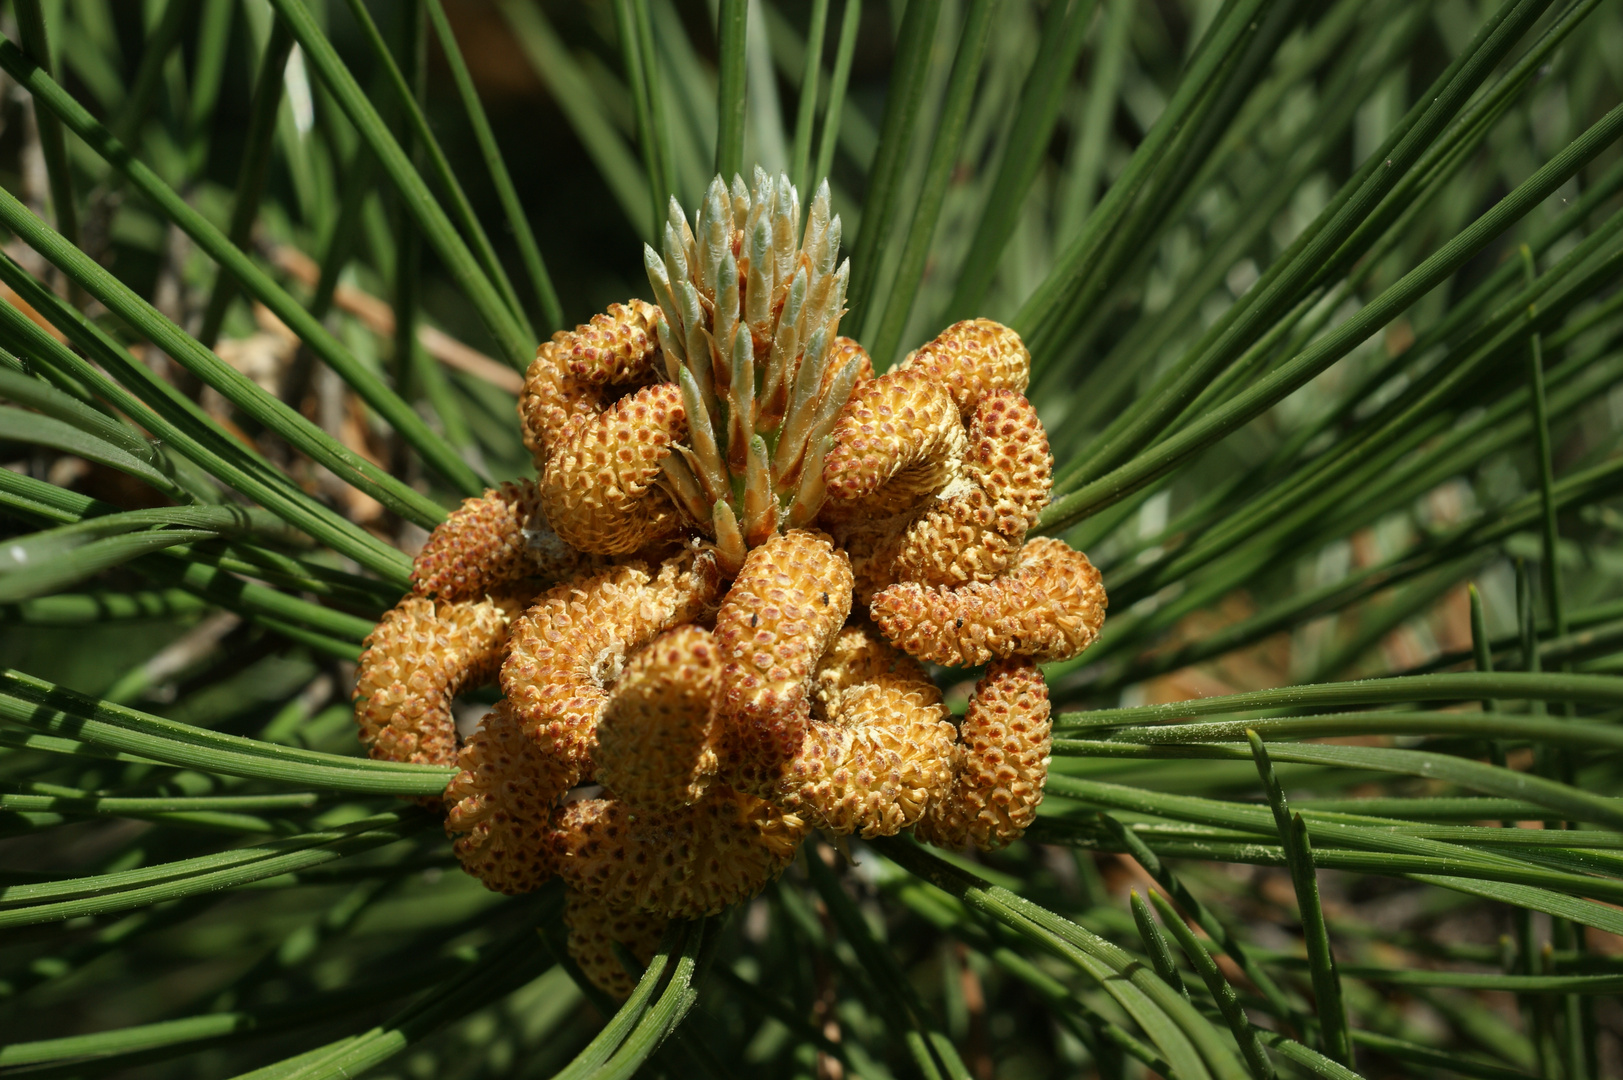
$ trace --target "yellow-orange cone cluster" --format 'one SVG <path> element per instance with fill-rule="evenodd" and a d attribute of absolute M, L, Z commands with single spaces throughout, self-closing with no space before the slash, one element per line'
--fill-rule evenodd
<path fill-rule="evenodd" d="M 1025 397 L 1030 358 L 1016 333 L 984 318 L 958 323 L 879 377 L 859 343 L 838 334 L 848 273 L 825 183 L 805 216 L 793 185 L 757 170 L 753 185 L 715 181 L 692 224 L 673 200 L 660 251 L 644 251 L 655 302 L 631 300 L 540 346 L 518 407 L 538 478 L 471 498 L 433 533 L 414 566 L 414 591 L 382 619 L 360 661 L 355 698 L 362 738 L 375 758 L 454 763 L 461 769 L 446 789 L 447 827 L 463 867 L 495 891 L 527 893 L 557 874 L 567 883 L 571 955 L 594 983 L 622 997 L 635 985 L 619 956 L 648 961 L 668 920 L 709 915 L 755 894 L 786 867 L 810 830 L 875 838 L 910 828 L 934 844 L 994 848 L 1016 840 L 1035 818 L 1049 764 L 1049 703 L 1038 663 L 1074 657 L 1097 637 L 1107 602 L 1097 570 L 1059 540 L 1027 537 L 1050 495 L 1052 464 L 1045 430 Z M 923 662 L 959 667 L 990 665 L 956 726 Z M 459 749 L 450 707 L 454 694 L 495 681 L 504 696 Z"/>

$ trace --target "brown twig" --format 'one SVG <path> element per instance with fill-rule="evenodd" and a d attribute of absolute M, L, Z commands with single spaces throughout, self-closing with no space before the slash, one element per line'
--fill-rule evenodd
<path fill-rule="evenodd" d="M 522 389 L 523 377 L 516 370 L 432 327 L 425 325 L 419 327 L 418 338 L 427 353 L 442 364 L 478 378 L 514 395 Z M 352 285 L 339 284 L 334 293 L 334 302 L 338 308 L 354 316 L 380 337 L 391 338 L 396 324 L 391 304 Z M 316 286 L 320 276 L 320 267 L 311 257 L 288 244 L 276 244 L 269 249 L 270 260 L 281 270 L 308 287 Z"/>

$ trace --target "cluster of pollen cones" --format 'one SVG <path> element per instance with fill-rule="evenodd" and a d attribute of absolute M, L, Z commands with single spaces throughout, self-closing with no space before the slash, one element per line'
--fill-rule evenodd
<path fill-rule="evenodd" d="M 753 187 L 716 179 L 692 227 L 673 200 L 662 252 L 645 251 L 656 305 L 633 299 L 540 346 L 518 407 L 538 476 L 468 500 L 435 530 L 413 566 L 414 590 L 379 622 L 360 661 L 354 701 L 362 738 L 375 758 L 457 765 L 444 797 L 457 858 L 492 890 L 523 894 L 559 874 L 567 883 L 571 954 L 595 983 L 622 996 L 633 986 L 611 943 L 648 960 L 668 919 L 701 917 L 753 896 L 786 867 L 809 830 L 874 838 L 912 828 L 919 839 L 950 847 L 998 848 L 1022 834 L 1042 797 L 1050 750 L 1049 700 L 1038 663 L 1074 657 L 1097 637 L 1107 604 L 1098 572 L 1058 539 L 1026 537 L 1050 494 L 1052 462 L 1045 431 L 1025 397 L 1030 356 L 1015 332 L 985 319 L 957 323 L 878 378 L 859 344 L 837 334 L 849 266 L 836 264 L 841 226 L 821 186 L 802 227 L 796 189 L 757 170 Z M 985 668 L 965 715 L 955 723 L 923 664 Z M 460 747 L 450 705 L 455 695 L 497 681 L 504 696 Z"/>

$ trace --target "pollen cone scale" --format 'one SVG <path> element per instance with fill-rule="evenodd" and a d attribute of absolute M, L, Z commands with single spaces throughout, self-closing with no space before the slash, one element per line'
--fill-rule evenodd
<path fill-rule="evenodd" d="M 492 890 L 512 895 L 530 892 L 542 885 L 556 872 L 557 865 L 551 828 L 556 802 L 581 776 L 581 768 L 528 735 L 523 720 L 503 701 L 484 718 L 457 757 L 458 772 L 445 789 L 446 832 L 454 838 L 453 850 L 464 869 Z"/>
<path fill-rule="evenodd" d="M 477 600 L 509 584 L 533 577 L 548 585 L 575 572 L 583 564 L 583 554 L 561 540 L 550 527 L 541 507 L 537 485 L 529 481 L 504 483 L 464 502 L 436 527 L 413 563 L 411 578 L 416 595 L 452 601 Z"/>
<path fill-rule="evenodd" d="M 936 686 L 918 663 L 891 647 L 872 628 L 855 623 L 844 628 L 823 658 L 814 682 L 812 719 L 779 791 L 778 802 L 820 828 L 837 835 L 859 833 L 866 838 L 893 834 L 918 821 L 932 800 L 943 794 L 951 780 L 955 733 Z"/>
<path fill-rule="evenodd" d="M 737 789 L 770 798 L 775 794 L 804 738 L 811 714 L 811 681 L 817 667 L 851 612 L 852 578 L 848 559 L 824 533 L 793 529 L 752 550 L 717 612 L 715 636 L 723 664 L 718 681 L 717 703 L 723 776 Z"/>
<path fill-rule="evenodd" d="M 699 801 L 718 770 L 713 740 L 713 702 L 720 666 L 720 653 L 709 630 L 690 624 L 667 631 L 630 658 L 613 688 L 589 751 L 597 769 L 597 779 L 636 808 L 655 811 L 676 809 Z"/>
<path fill-rule="evenodd" d="M 1003 847 L 1019 837 L 1034 820 L 1043 795 L 1052 744 L 1049 698 L 1041 671 L 1030 658 L 995 660 L 978 683 L 957 736 L 952 783 L 919 823 L 916 835 L 925 841 L 950 848 L 972 844 L 983 851 Z"/>
<path fill-rule="evenodd" d="M 669 920 L 662 916 L 644 912 L 613 909 L 574 890 L 566 894 L 564 918 L 568 931 L 568 953 L 585 975 L 598 987 L 618 1000 L 625 1000 L 636 987 L 637 980 L 616 955 L 614 945 L 620 945 L 635 960 L 645 966 L 653 959 Z"/>
<path fill-rule="evenodd" d="M 359 660 L 353 698 L 360 737 L 373 759 L 426 764 L 450 764 L 457 754 L 456 731 L 451 706 L 455 694 L 493 682 L 502 663 L 512 617 L 524 606 L 516 596 L 449 601 L 409 595 L 387 613 L 368 636 Z"/>
<path fill-rule="evenodd" d="M 1107 599 L 1099 571 L 1086 558 L 1057 539 L 1043 537 L 1027 541 L 1011 571 L 988 582 L 973 582 L 960 588 L 928 587 L 910 581 L 890 586 L 873 596 L 869 611 L 890 642 L 917 659 L 952 667 L 978 666 L 997 658 L 1024 656 L 1043 662 L 1066 660 L 1079 654 L 1096 640 L 1106 613 Z"/>
<path fill-rule="evenodd" d="M 783 813 L 769 802 L 714 784 L 697 803 L 664 812 L 639 812 L 611 794 L 570 803 L 555 817 L 555 847 L 559 873 L 573 890 L 616 911 L 640 911 L 672 918 L 695 918 L 716 913 L 757 893 L 788 866 L 808 829 L 798 816 Z"/>

